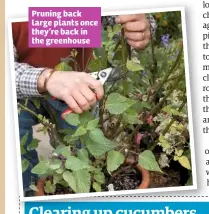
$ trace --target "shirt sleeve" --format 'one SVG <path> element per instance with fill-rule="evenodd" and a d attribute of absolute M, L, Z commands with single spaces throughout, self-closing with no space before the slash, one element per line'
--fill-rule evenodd
<path fill-rule="evenodd" d="M 33 67 L 26 63 L 19 63 L 18 61 L 18 57 L 17 52 L 15 46 L 13 46 L 14 57 L 15 65 L 15 76 L 17 99 L 31 97 L 36 97 L 41 96 L 38 91 L 37 86 L 38 78 L 45 68 L 37 68 Z"/>
<path fill-rule="evenodd" d="M 150 25 L 150 28 L 152 36 L 154 36 L 155 33 L 157 28 L 157 24 L 155 19 L 154 18 L 151 14 L 147 14 L 146 16 L 148 21 L 149 21 Z"/>

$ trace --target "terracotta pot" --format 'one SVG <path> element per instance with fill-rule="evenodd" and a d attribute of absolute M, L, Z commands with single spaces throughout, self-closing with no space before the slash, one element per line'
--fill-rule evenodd
<path fill-rule="evenodd" d="M 143 168 L 139 165 L 136 165 L 135 167 L 139 172 L 141 174 L 142 180 L 141 184 L 138 187 L 138 189 L 145 189 L 149 188 L 150 182 L 150 175 L 149 171 Z M 132 165 L 135 161 L 133 159 L 129 158 L 128 157 L 125 161 L 126 164 L 128 165 Z"/>
<path fill-rule="evenodd" d="M 148 170 L 146 170 L 139 165 L 136 165 L 135 167 L 139 172 L 141 174 L 142 180 L 141 184 L 139 185 L 137 189 L 145 189 L 149 188 L 150 182 L 150 174 Z M 37 187 L 39 191 L 37 193 L 36 191 L 36 196 L 43 196 L 45 195 L 44 190 L 45 179 L 39 179 L 37 185 Z M 127 158 L 125 161 L 126 164 L 128 165 L 132 165 L 134 162 L 135 161 L 130 158 Z"/>
<path fill-rule="evenodd" d="M 45 195 L 44 188 L 45 183 L 45 179 L 39 179 L 37 183 L 37 188 L 39 191 L 34 194 L 37 196 L 44 196 Z"/>

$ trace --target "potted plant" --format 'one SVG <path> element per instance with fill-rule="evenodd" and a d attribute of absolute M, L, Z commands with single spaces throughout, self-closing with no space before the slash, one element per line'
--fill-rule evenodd
<path fill-rule="evenodd" d="M 168 168 L 171 161 L 177 161 L 191 173 L 189 153 L 189 140 L 185 89 L 184 64 L 182 38 L 172 40 L 165 48 L 158 44 L 154 44 L 153 39 L 149 47 L 144 52 L 138 52 L 129 48 L 124 38 L 124 32 L 118 24 L 113 27 L 109 27 L 102 34 L 102 48 L 94 49 L 93 54 L 85 71 L 95 72 L 110 67 L 119 67 L 122 71 L 121 75 L 112 82 L 105 85 L 105 98 L 100 102 L 99 115 L 95 116 L 92 112 L 86 112 L 80 115 L 73 113 L 65 116 L 65 121 L 72 127 L 64 130 L 59 130 L 55 120 L 50 121 L 43 117 L 32 112 L 41 122 L 50 135 L 54 148 L 54 152 L 49 160 L 41 159 L 39 163 L 31 171 L 41 177 L 37 187 L 31 184 L 31 188 L 37 191 L 37 195 L 44 194 L 64 194 L 96 192 L 116 190 L 125 190 L 149 187 L 150 177 L 148 171 L 161 173 L 161 177 L 165 175 L 162 170 Z M 76 53 L 74 50 L 71 55 L 63 60 L 58 66 L 59 70 L 67 71 L 71 69 L 68 64 L 69 60 L 76 64 Z M 27 168 L 30 161 L 23 159 L 23 170 Z M 31 111 L 26 106 L 19 104 L 19 110 Z M 29 147 L 35 149 L 39 142 L 33 141 Z M 25 137 L 20 146 L 24 147 Z M 78 147 L 78 143 L 82 143 L 82 147 Z"/>

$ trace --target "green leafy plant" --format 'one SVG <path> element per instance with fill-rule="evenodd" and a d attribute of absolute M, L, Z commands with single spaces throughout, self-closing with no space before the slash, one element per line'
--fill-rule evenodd
<path fill-rule="evenodd" d="M 42 116 L 31 112 L 44 125 L 50 136 L 54 146 L 54 152 L 49 160 L 42 159 L 33 169 L 31 172 L 47 179 L 44 189 L 47 194 L 55 194 L 57 185 L 60 185 L 70 188 L 71 193 L 84 193 L 94 191 L 100 192 L 106 190 L 108 185 L 114 178 L 114 172 L 123 169 L 126 158 L 130 158 L 134 159 L 133 167 L 138 164 L 145 169 L 152 171 L 163 173 L 163 169 L 169 166 L 171 160 L 179 162 L 186 169 L 191 170 L 188 128 L 188 120 L 186 102 L 186 92 L 183 49 L 182 40 L 181 36 L 171 39 L 166 47 L 161 46 L 154 41 L 158 38 L 153 37 L 151 42 L 145 51 L 138 51 L 130 48 L 124 38 L 124 32 L 118 24 L 112 28 L 108 26 L 107 30 L 102 32 L 102 47 L 98 49 L 93 49 L 93 56 L 89 62 L 88 69 L 92 72 L 101 70 L 110 67 L 116 67 L 120 68 L 122 72 L 118 78 L 112 82 L 105 84 L 105 95 L 103 99 L 100 103 L 99 113 L 99 117 L 95 118 L 91 112 L 86 112 L 80 115 L 72 113 L 66 116 L 65 121 L 72 127 L 64 130 L 60 130 L 57 125 L 55 120 L 49 121 Z M 69 71 L 68 61 L 75 61 L 76 52 L 75 51 L 72 55 L 63 60 L 57 67 L 61 67 L 63 71 Z M 27 160 L 22 159 L 24 171 L 30 163 Z M 26 106 L 19 104 L 20 110 L 30 111 Z M 161 148 L 160 155 L 155 153 L 155 148 Z M 32 142 L 30 148 L 35 148 L 37 142 Z M 145 137 L 150 139 L 145 143 Z M 77 145 L 82 143 L 82 148 Z"/>

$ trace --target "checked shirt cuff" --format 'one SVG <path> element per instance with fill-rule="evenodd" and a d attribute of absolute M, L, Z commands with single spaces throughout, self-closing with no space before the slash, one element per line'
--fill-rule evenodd
<path fill-rule="evenodd" d="M 15 68 L 17 76 L 16 77 L 16 82 L 17 98 L 36 97 L 42 95 L 38 92 L 37 85 L 38 79 L 40 75 L 45 69 L 46 68 L 35 68 L 25 63 L 19 63 L 15 62 Z"/>

